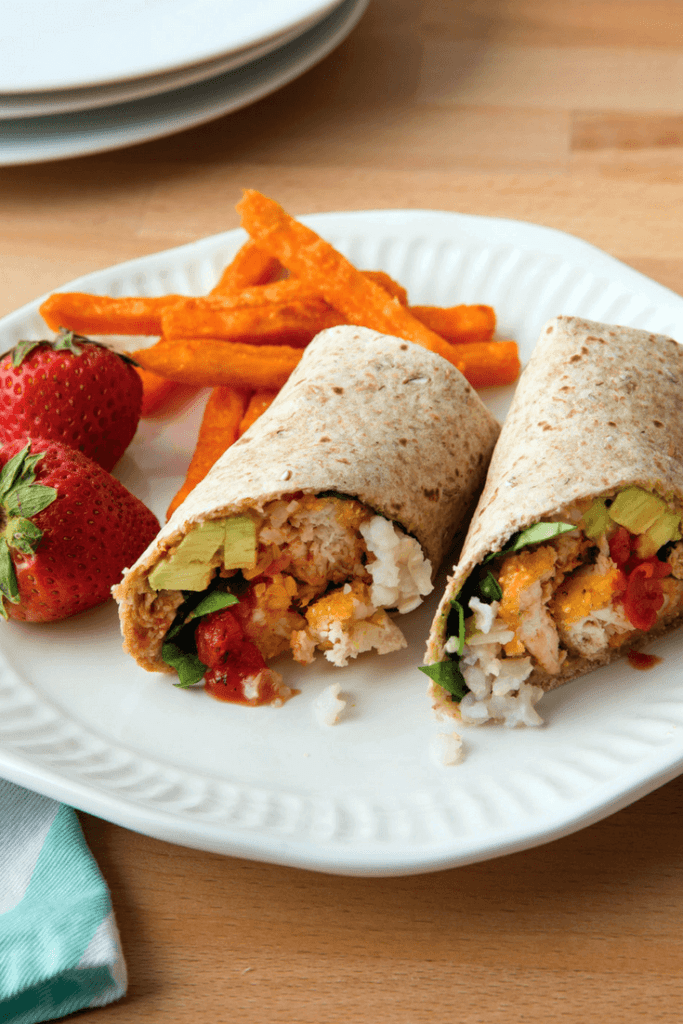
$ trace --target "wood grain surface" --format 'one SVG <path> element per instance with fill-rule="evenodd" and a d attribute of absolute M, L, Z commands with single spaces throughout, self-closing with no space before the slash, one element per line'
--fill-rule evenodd
<path fill-rule="evenodd" d="M 348 41 L 304 77 L 248 109 L 167 139 L 92 158 L 0 170 L 0 315 L 85 272 L 236 226 L 235 204 L 243 187 L 257 187 L 295 212 L 402 207 L 441 209 L 529 220 L 576 234 L 668 286 L 683 293 L 683 3 L 667 0 L 374 0 Z M 325 1024 L 330 1021 L 487 1024 L 682 1021 L 683 1017 L 683 778 L 606 820 L 558 842 L 502 859 L 438 874 L 392 879 L 339 878 L 211 855 L 171 846 L 82 815 L 86 837 L 111 888 L 129 967 L 130 993 L 120 1004 L 78 1015 L 83 1024 L 148 1021 Z"/>

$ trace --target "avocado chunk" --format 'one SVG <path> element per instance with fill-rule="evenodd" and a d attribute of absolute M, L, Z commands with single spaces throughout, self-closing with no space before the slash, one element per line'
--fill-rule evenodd
<path fill-rule="evenodd" d="M 617 495 L 609 509 L 609 514 L 612 520 L 625 527 L 633 534 L 640 535 L 636 551 L 639 558 L 652 558 L 664 544 L 681 539 L 680 514 L 671 511 L 662 498 L 637 487 L 629 487 Z"/>
<path fill-rule="evenodd" d="M 611 522 L 609 511 L 603 499 L 598 498 L 593 500 L 592 504 L 583 515 L 583 532 L 590 539 L 596 539 L 606 533 Z"/>
<path fill-rule="evenodd" d="M 247 516 L 236 516 L 224 521 L 225 529 L 223 564 L 225 569 L 245 568 L 254 565 L 256 561 L 256 530 L 255 523 Z"/>
<path fill-rule="evenodd" d="M 667 511 L 640 537 L 637 548 L 638 557 L 645 558 L 653 557 L 664 544 L 681 539 L 680 522 L 680 516 L 675 513 Z"/>
<path fill-rule="evenodd" d="M 667 511 L 646 531 L 646 535 L 656 546 L 656 551 L 665 544 L 673 541 L 681 540 L 680 520 L 680 516 L 673 512 Z"/>
<path fill-rule="evenodd" d="M 232 518 L 206 521 L 191 529 L 171 555 L 157 564 L 148 577 L 149 586 L 155 589 L 201 591 L 207 588 L 217 568 L 222 565 L 225 569 L 246 568 L 256 563 L 256 525 L 248 516 L 237 516 Z"/>
<path fill-rule="evenodd" d="M 156 590 L 166 589 L 200 591 L 207 588 L 216 568 L 214 557 L 222 547 L 225 535 L 225 520 L 211 520 L 199 524 L 186 535 L 172 554 L 154 567 L 148 578 L 149 586 Z"/>
<path fill-rule="evenodd" d="M 680 523 L 680 516 L 671 513 L 663 499 L 638 487 L 633 486 L 625 489 L 616 496 L 609 509 L 610 517 L 618 524 L 624 526 L 633 534 L 646 534 L 659 521 L 665 518 L 669 519 L 673 514 L 676 524 Z"/>

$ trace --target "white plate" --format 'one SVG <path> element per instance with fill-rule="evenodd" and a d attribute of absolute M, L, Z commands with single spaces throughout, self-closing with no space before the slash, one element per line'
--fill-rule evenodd
<path fill-rule="evenodd" d="M 0 121 L 0 167 L 62 159 L 115 149 L 172 134 L 242 108 L 280 88 L 309 69 L 321 60 L 345 39 L 365 11 L 369 0 L 345 0 L 328 15 L 299 36 L 265 56 L 246 65 L 185 87 L 125 103 L 49 116 L 27 117 Z"/>
<path fill-rule="evenodd" d="M 262 58 L 301 35 L 323 18 L 312 19 L 287 32 L 271 38 L 256 46 L 225 55 L 211 61 L 156 75 L 88 88 L 59 90 L 50 92 L 0 93 L 0 120 L 8 120 L 50 116 L 105 107 L 125 103 L 178 89 L 213 78 Z"/>
<path fill-rule="evenodd" d="M 22 0 L 3 5 L 0 41 L 0 93 L 46 91 L 87 87 L 157 74 L 206 61 L 256 45 L 325 14 L 337 0 L 199 0 L 96 0 Z"/>
<path fill-rule="evenodd" d="M 14 781 L 128 827 L 170 841 L 209 850 L 331 872 L 384 875 L 424 871 L 476 861 L 543 843 L 596 821 L 674 777 L 683 770 L 683 632 L 653 644 L 663 663 L 648 672 L 636 672 L 623 660 L 545 696 L 539 707 L 548 724 L 540 729 L 463 728 L 467 757 L 461 766 L 444 768 L 430 759 L 430 740 L 442 727 L 433 721 L 419 665 L 437 596 L 401 622 L 410 642 L 407 651 L 381 657 L 366 655 L 343 671 L 319 660 L 306 670 L 280 658 L 279 670 L 303 692 L 281 709 L 252 709 L 216 702 L 202 692 L 177 690 L 164 677 L 143 672 L 121 652 L 115 608 L 109 605 L 56 625 L 0 624 L 0 773 Z M 543 322 L 553 314 L 576 314 L 682 336 L 683 299 L 592 247 L 560 232 L 515 222 L 431 212 L 383 211 L 310 216 L 305 220 L 362 267 L 384 269 L 408 286 L 413 302 L 448 304 L 462 301 L 492 303 L 499 314 L 500 335 L 516 337 L 527 360 Z M 89 275 L 67 288 L 114 294 L 200 293 L 209 289 L 244 237 L 237 231 Z M 116 473 L 160 515 L 181 482 L 201 410 L 195 406 L 184 419 L 145 421 Z M 354 703 L 347 718 L 331 729 L 316 724 L 311 707 L 317 694 L 335 679 Z M 0 322 L 0 351 L 22 338 L 44 336 L 36 301 Z M 494 412 L 503 415 L 513 389 L 483 393 Z"/>

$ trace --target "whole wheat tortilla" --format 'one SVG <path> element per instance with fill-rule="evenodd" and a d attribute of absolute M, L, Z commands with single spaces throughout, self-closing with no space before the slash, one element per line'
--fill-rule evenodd
<path fill-rule="evenodd" d="M 544 326 L 533 355 L 522 375 L 490 463 L 486 482 L 462 549 L 460 560 L 449 580 L 431 628 L 425 661 L 429 664 L 445 660 L 446 623 L 451 603 L 472 571 L 487 554 L 501 551 L 513 535 L 541 520 L 561 519 L 563 509 L 580 499 L 598 497 L 632 485 L 657 492 L 683 513 L 683 347 L 670 338 L 627 327 L 613 326 L 574 317 L 559 316 Z M 587 659 L 569 653 L 558 676 L 537 668 L 526 681 L 550 690 L 624 653 L 618 648 L 598 659 Z M 633 637 L 628 646 L 636 646 L 678 626 L 683 614 L 675 620 Z M 433 684 L 431 694 L 441 702 L 446 692 Z M 455 713 L 458 706 L 448 701 Z"/>
<path fill-rule="evenodd" d="M 118 603 L 125 648 L 148 670 L 171 671 L 160 657 L 161 643 L 182 598 L 174 591 L 153 591 L 146 580 L 153 567 L 176 547 L 195 523 L 261 509 L 270 501 L 297 492 L 316 494 L 330 490 L 354 497 L 401 526 L 418 540 L 435 573 L 480 489 L 500 426 L 459 371 L 439 356 L 415 344 L 363 328 L 346 326 L 323 331 L 309 344 L 299 364 L 271 406 L 215 464 L 205 479 L 193 490 L 113 592 Z"/>

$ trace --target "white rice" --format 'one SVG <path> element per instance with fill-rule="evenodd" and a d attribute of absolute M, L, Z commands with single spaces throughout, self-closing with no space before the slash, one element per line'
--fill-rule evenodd
<path fill-rule="evenodd" d="M 416 608 L 433 589 L 431 563 L 424 556 L 419 542 L 406 534 L 392 522 L 380 516 L 374 516 L 366 523 L 361 524 L 360 531 L 369 552 L 375 556 L 375 560 L 368 563 L 367 568 L 372 577 L 371 598 L 377 608 L 396 608 L 400 614 L 404 614 Z"/>
<path fill-rule="evenodd" d="M 285 685 L 280 674 L 265 667 L 253 675 L 243 679 L 243 694 L 246 700 L 258 700 L 267 686 L 272 686 L 275 692 L 275 697 L 269 702 L 271 706 L 281 706 L 293 695 L 291 689 Z"/>
<path fill-rule="evenodd" d="M 492 602 L 489 606 L 474 596 L 468 604 L 473 613 L 475 632 L 466 638 L 460 669 L 470 691 L 461 701 L 459 707 L 461 718 L 464 724 L 479 725 L 491 720 L 503 722 L 508 727 L 541 725 L 542 721 L 534 707 L 543 694 L 542 688 L 524 683 L 533 670 L 530 657 L 502 657 L 502 645 L 513 639 L 514 634 L 501 619 L 497 618 L 500 603 Z"/>

